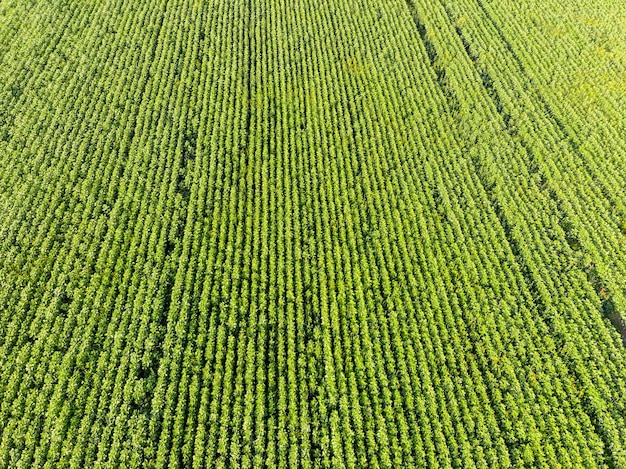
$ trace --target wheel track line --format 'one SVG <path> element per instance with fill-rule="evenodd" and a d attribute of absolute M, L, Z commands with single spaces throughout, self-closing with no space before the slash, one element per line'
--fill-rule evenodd
<path fill-rule="evenodd" d="M 546 311 L 547 305 L 542 299 L 541 289 L 534 279 L 531 266 L 527 264 L 521 259 L 519 255 L 514 255 L 523 273 L 527 284 L 533 294 L 534 300 L 538 307 Z M 512 228 L 504 215 L 500 206 L 499 202 L 490 195 L 490 199 L 494 210 L 501 224 L 512 251 L 515 253 L 521 252 L 520 247 L 516 240 L 511 236 Z M 498 95 L 493 96 L 490 90 L 489 82 L 483 80 L 491 77 L 485 77 L 472 55 L 468 57 L 474 64 L 478 73 L 483 79 L 482 85 L 492 100 L 498 111 L 501 115 L 508 133 L 509 128 L 508 124 L 508 120 L 501 111 L 502 107 L 499 103 L 500 99 Z M 596 432 L 605 442 L 605 448 L 608 448 L 607 441 L 603 436 L 604 432 L 598 426 L 598 419 L 593 411 L 589 415 L 590 419 L 596 426 Z M 417 10 L 411 0 L 406 0 L 413 17 L 415 21 L 419 21 L 419 16 L 417 16 Z M 572 374 L 582 383 L 581 379 L 577 371 L 568 366 Z M 481 178 L 485 193 L 490 194 L 488 190 L 488 184 L 485 180 Z M 425 28 L 417 28 L 424 32 L 424 39 L 434 49 L 426 34 Z M 479 175 L 481 174 L 479 163 L 474 160 Z M 594 408 L 587 403 L 586 410 L 589 411 L 589 407 Z M 446 84 L 439 82 L 441 87 L 446 87 Z M 429 57 L 434 57 L 436 60 L 436 55 L 429 54 Z M 463 41 L 465 47 L 466 41 Z"/>

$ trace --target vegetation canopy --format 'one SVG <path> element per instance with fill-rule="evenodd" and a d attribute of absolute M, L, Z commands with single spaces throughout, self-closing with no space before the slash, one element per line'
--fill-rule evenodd
<path fill-rule="evenodd" d="M 626 468 L 626 1 L 611 0 L 0 0 L 0 469 L 211 468 Z"/>

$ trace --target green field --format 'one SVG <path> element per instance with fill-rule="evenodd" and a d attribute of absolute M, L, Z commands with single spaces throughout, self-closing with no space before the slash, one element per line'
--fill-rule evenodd
<path fill-rule="evenodd" d="M 626 2 L 617 0 L 0 0 L 0 469 L 211 468 L 626 468 Z"/>

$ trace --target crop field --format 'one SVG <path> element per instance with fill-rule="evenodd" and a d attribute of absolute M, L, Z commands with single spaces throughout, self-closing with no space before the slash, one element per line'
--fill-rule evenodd
<path fill-rule="evenodd" d="M 626 468 L 626 1 L 615 0 L 0 0 L 0 469 L 109 468 Z"/>

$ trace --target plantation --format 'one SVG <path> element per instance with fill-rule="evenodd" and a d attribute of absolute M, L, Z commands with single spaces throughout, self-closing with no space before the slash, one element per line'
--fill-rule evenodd
<path fill-rule="evenodd" d="M 0 0 L 0 468 L 522 468 L 626 468 L 626 3 L 616 0 L 153 0 Z"/>

